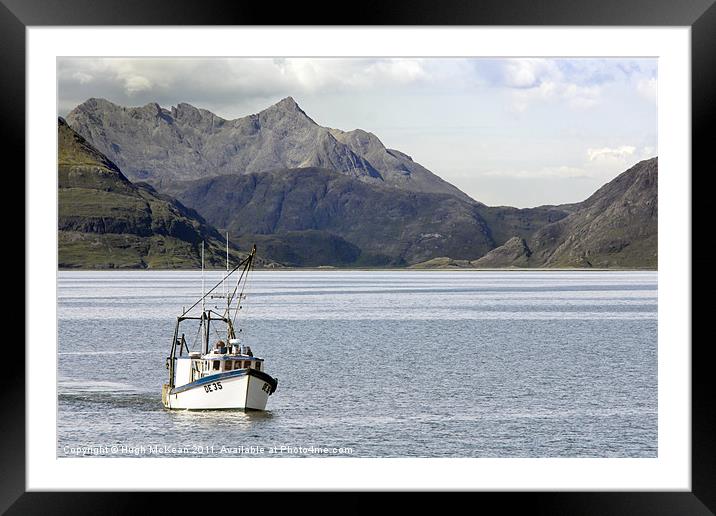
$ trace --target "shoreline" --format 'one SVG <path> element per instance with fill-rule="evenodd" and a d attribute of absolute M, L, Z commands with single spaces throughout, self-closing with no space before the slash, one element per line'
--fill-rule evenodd
<path fill-rule="evenodd" d="M 447 272 L 525 272 L 533 271 L 538 272 L 570 272 L 658 272 L 658 268 L 527 268 L 462 268 L 458 267 L 430 268 L 412 268 L 408 267 L 394 268 L 349 268 L 327 267 L 283 267 L 279 268 L 254 268 L 253 272 L 295 272 L 299 271 L 318 272 Z M 111 268 L 101 269 L 79 268 L 58 268 L 56 272 L 201 272 L 201 269 L 169 268 Z M 212 269 L 204 268 L 205 272 L 225 272 L 225 269 L 218 268 Z"/>

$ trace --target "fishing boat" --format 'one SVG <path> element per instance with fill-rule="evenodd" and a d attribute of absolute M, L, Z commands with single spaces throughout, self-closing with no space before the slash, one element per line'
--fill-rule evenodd
<path fill-rule="evenodd" d="M 204 288 L 204 246 L 202 242 L 202 297 L 177 317 L 170 353 L 166 360 L 169 379 L 162 389 L 162 403 L 168 409 L 205 410 L 230 409 L 265 410 L 269 396 L 277 389 L 277 380 L 265 372 L 265 360 L 254 355 L 250 347 L 238 337 L 241 331 L 236 329 L 236 318 L 246 296 L 245 292 L 248 276 L 252 268 L 256 251 L 255 245 L 249 255 L 229 271 L 228 242 L 227 238 L 227 259 L 226 276 L 207 292 Z M 182 327 L 190 322 L 198 327 L 192 347 L 199 343 L 200 350 L 191 350 Z M 207 308 L 206 299 L 226 298 L 226 305 L 222 308 Z M 230 277 L 239 271 L 238 278 L 232 291 Z M 223 284 L 223 295 L 216 289 Z M 216 341 L 209 345 L 216 336 Z"/>

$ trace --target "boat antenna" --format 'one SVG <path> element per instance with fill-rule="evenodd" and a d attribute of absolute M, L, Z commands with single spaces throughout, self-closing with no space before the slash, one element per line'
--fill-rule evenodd
<path fill-rule="evenodd" d="M 204 269 L 204 242 L 202 239 L 201 256 L 201 264 L 202 286 L 202 312 L 205 312 L 205 299 L 206 295 L 205 292 Z"/>
<path fill-rule="evenodd" d="M 229 234 L 227 230 L 226 235 L 226 271 L 228 275 L 229 269 Z M 228 290 L 226 286 L 226 282 L 224 280 L 224 296 L 226 297 L 227 301 L 227 307 L 229 302 L 228 294 Z"/>

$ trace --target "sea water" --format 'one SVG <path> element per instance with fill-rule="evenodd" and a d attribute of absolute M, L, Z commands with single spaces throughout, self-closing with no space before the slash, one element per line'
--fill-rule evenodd
<path fill-rule="evenodd" d="M 202 296 L 200 272 L 60 272 L 58 283 L 58 457 L 92 456 L 411 457 L 657 457 L 657 272 L 598 271 L 256 271 L 251 274 L 247 297 L 236 317 L 243 341 L 265 360 L 265 370 L 279 381 L 265 412 L 223 411 L 169 411 L 161 405 L 161 387 L 167 380 L 166 362 L 177 316 Z M 185 338 L 192 349 L 199 349 L 199 338 L 188 325 Z M 222 277 L 219 271 L 206 273 L 207 289 Z M 221 299 L 207 301 L 221 311 Z"/>

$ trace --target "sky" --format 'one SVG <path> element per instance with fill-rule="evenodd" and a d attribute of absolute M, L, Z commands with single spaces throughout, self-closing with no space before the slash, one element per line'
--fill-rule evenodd
<path fill-rule="evenodd" d="M 375 133 L 387 147 L 399 150 L 484 204 L 522 207 L 577 202 L 588 198 L 595 190 L 637 162 L 657 155 L 657 59 L 645 58 L 160 58 L 58 58 L 58 115 L 65 116 L 73 107 L 95 96 L 126 106 L 141 106 L 153 101 L 166 108 L 184 102 L 209 110 L 228 120 L 255 113 L 290 95 L 320 125 L 346 130 L 359 128 Z"/>

